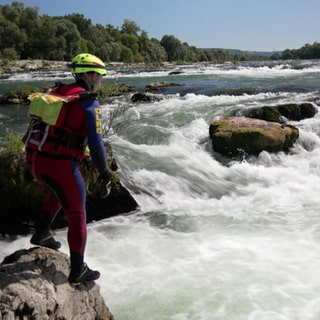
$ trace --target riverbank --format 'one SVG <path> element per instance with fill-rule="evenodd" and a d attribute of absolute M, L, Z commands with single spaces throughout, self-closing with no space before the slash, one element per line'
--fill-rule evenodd
<path fill-rule="evenodd" d="M 9 75 L 13 73 L 22 72 L 41 70 L 48 70 L 69 69 L 68 64 L 71 62 L 67 61 L 58 61 L 38 59 L 16 60 L 9 61 L 0 59 L 0 79 L 2 79 Z M 110 67 L 124 66 L 126 64 L 122 62 L 110 62 L 106 64 L 107 68 Z M 161 64 L 164 66 L 174 66 L 178 64 L 166 62 Z M 147 65 L 143 63 L 141 64 L 133 64 L 130 66 L 142 67 Z"/>
<path fill-rule="evenodd" d="M 48 70 L 69 69 L 68 64 L 71 62 L 67 61 L 58 61 L 48 60 L 36 59 L 18 60 L 6 61 L 0 59 L 0 79 L 5 77 L 7 75 L 14 73 L 20 72 L 24 72 L 40 70 Z M 112 62 L 105 65 L 111 67 L 125 65 L 119 62 Z"/>
<path fill-rule="evenodd" d="M 37 59 L 33 60 L 16 60 L 8 61 L 0 60 L 0 75 L 4 75 L 19 72 L 31 71 L 35 70 L 44 69 L 63 69 L 67 68 L 67 62 L 63 61 L 54 61 L 46 60 Z"/>

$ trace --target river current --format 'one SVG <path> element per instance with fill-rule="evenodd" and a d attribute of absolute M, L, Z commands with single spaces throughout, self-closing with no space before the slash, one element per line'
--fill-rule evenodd
<path fill-rule="evenodd" d="M 124 83 L 142 91 L 149 82 L 166 81 L 176 85 L 156 91 L 157 101 L 146 103 L 132 103 L 128 95 L 110 99 L 103 105 L 104 119 L 108 121 L 110 110 L 123 107 L 126 111 L 114 119 L 110 141 L 119 167 L 118 174 L 122 182 L 139 204 L 137 211 L 89 224 L 86 257 L 88 265 L 101 271 L 102 275 L 98 282 L 105 301 L 117 320 L 316 320 L 320 318 L 320 115 L 297 122 L 288 122 L 300 128 L 300 137 L 288 154 L 263 152 L 257 157 L 245 158 L 241 161 L 226 159 L 213 152 L 209 138 L 209 125 L 213 120 L 233 114 L 241 115 L 241 109 L 292 102 L 319 101 L 320 61 L 278 62 L 247 63 L 234 65 L 191 65 L 174 68 L 163 67 L 146 69 L 118 67 L 112 68 L 104 81 Z M 48 73 L 38 72 L 14 74 L 7 79 L 0 80 L 0 92 L 10 87 L 23 83 L 33 84 L 52 83 L 57 80 L 72 81 L 67 72 L 62 70 Z M 2 140 L 9 128 L 23 133 L 27 125 L 27 107 L 0 106 L 0 136 Z M 22 236 L 10 242 L 0 241 L 0 259 L 16 250 L 30 247 L 29 236 Z M 62 242 L 62 251 L 68 254 L 65 229 L 56 231 L 56 238 Z M 168 75 L 170 71 L 176 71 L 174 75 Z"/>

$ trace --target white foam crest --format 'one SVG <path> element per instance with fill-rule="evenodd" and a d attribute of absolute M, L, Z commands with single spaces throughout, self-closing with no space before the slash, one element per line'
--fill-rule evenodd
<path fill-rule="evenodd" d="M 197 218 L 198 232 L 178 232 L 171 229 L 154 227 L 147 219 L 133 216 L 119 216 L 89 225 L 86 261 L 90 267 L 100 270 L 103 276 L 96 282 L 101 286 L 101 292 L 112 313 L 119 319 L 146 319 L 153 313 L 153 320 L 162 320 L 164 316 L 168 319 L 201 319 L 206 320 L 227 318 L 233 320 L 244 319 L 294 319 L 295 315 L 300 319 L 314 319 L 319 310 L 317 293 L 320 283 L 314 275 L 320 266 L 318 253 L 319 240 L 307 233 L 285 227 L 275 229 L 272 225 L 245 223 L 241 224 L 217 219 L 212 220 Z M 9 245 L 8 254 L 13 252 L 14 248 L 19 249 L 27 247 L 29 238 L 22 237 Z M 63 243 L 63 252 L 67 251 L 66 240 L 66 230 L 56 232 L 56 238 Z M 101 248 L 106 248 L 101 255 Z"/>
<path fill-rule="evenodd" d="M 319 281 L 315 280 L 313 274 L 319 267 L 320 261 L 317 254 L 318 241 L 303 232 L 293 232 L 288 228 L 282 227 L 275 230 L 274 226 L 262 225 L 238 224 L 216 219 L 212 221 L 197 218 L 198 232 L 178 232 L 172 229 L 155 227 L 146 220 L 132 217 L 116 217 L 92 225 L 89 232 L 96 236 L 89 243 L 88 250 L 92 256 L 89 261 L 103 272 L 99 282 L 109 284 L 102 287 L 102 293 L 115 316 L 125 319 L 138 318 L 147 318 L 154 309 L 158 310 L 153 319 L 162 319 L 165 313 L 168 319 L 224 319 L 260 319 L 257 317 L 280 316 L 290 318 L 294 312 L 300 315 L 307 311 L 312 315 L 316 312 L 315 304 L 317 299 L 313 293 L 319 286 Z M 102 256 L 97 250 L 102 247 L 108 247 L 108 253 Z"/>
<path fill-rule="evenodd" d="M 172 77 L 167 73 L 171 72 L 167 70 L 161 70 L 159 71 L 145 71 L 130 73 L 117 73 L 116 71 L 111 75 L 107 75 L 106 78 L 120 79 L 131 78 L 142 78 L 165 77 Z"/>
<path fill-rule="evenodd" d="M 268 92 L 264 93 L 253 94 L 231 95 L 217 95 L 213 96 L 199 95 L 191 93 L 187 94 L 179 99 L 181 101 L 179 105 L 185 106 L 185 101 L 186 102 L 191 102 L 190 106 L 195 107 L 202 107 L 201 103 L 206 104 L 224 104 L 222 105 L 231 104 L 237 104 L 242 103 L 244 104 L 251 103 L 251 105 L 265 103 L 269 101 L 273 102 L 275 104 L 281 101 L 281 103 L 289 102 L 293 102 L 297 103 L 302 102 L 309 101 L 314 98 L 318 97 L 318 92 L 301 93 L 283 92 Z M 158 103 L 162 106 L 169 101 L 162 101 Z"/>
<path fill-rule="evenodd" d="M 139 70 L 139 68 L 130 68 L 124 69 L 121 67 L 117 68 L 115 67 L 110 69 L 104 79 L 144 78 L 150 78 L 154 77 L 158 78 L 175 77 L 179 78 L 187 75 L 211 75 L 224 76 L 246 76 L 263 78 L 278 77 L 296 76 L 300 74 L 316 73 L 320 72 L 320 66 L 315 63 L 311 66 L 307 61 L 305 65 L 301 62 L 297 69 L 293 63 L 282 63 L 276 62 L 272 63 L 262 62 L 260 64 L 248 63 L 232 65 L 224 64 L 197 64 L 183 65 L 176 67 L 168 66 L 170 67 L 159 68 L 156 70 L 151 69 L 147 70 Z M 72 77 L 69 70 L 48 70 L 42 71 L 21 72 L 8 75 L 5 81 L 30 81 L 30 78 L 37 81 L 47 79 L 72 79 Z M 170 75 L 171 72 L 177 72 L 175 75 Z"/>
<path fill-rule="evenodd" d="M 315 67 L 303 69 L 295 69 L 291 68 L 287 65 L 279 65 L 271 67 L 267 66 L 255 67 L 256 68 L 241 66 L 237 69 L 221 70 L 217 70 L 216 73 L 221 75 L 226 74 L 224 75 L 245 76 L 264 78 L 285 77 L 292 76 L 296 76 L 302 74 L 313 73 L 317 74 L 320 70 L 320 67 Z"/>
<path fill-rule="evenodd" d="M 203 117 L 204 107 L 212 106 L 212 108 L 219 107 L 223 108 L 216 110 L 221 118 L 235 108 L 239 110 L 267 104 L 271 106 L 281 103 L 292 103 L 293 101 L 296 103 L 309 101 L 318 96 L 317 92 L 302 93 L 280 92 L 268 92 L 249 95 L 248 94 L 238 95 L 216 95 L 212 96 L 190 93 L 183 96 L 177 95 L 173 95 L 165 97 L 157 102 L 136 104 L 127 112 L 134 113 L 138 112 L 140 115 L 156 117 L 167 115 L 173 115 L 181 111 L 185 113 L 189 111 L 195 111 L 199 110 Z M 120 102 L 118 105 L 114 104 L 115 107 L 119 106 Z M 210 112 L 210 108 L 206 111 Z"/>
<path fill-rule="evenodd" d="M 267 220 L 275 218 L 279 220 L 293 219 L 299 221 L 302 213 L 312 213 L 314 208 L 320 204 L 317 196 L 320 192 L 319 169 L 318 161 L 319 149 L 315 149 L 312 153 L 306 151 L 291 155 L 262 153 L 256 162 L 251 163 L 245 162 L 233 164 L 230 168 L 221 165 L 212 158 L 210 154 L 194 143 L 187 143 L 189 139 L 185 139 L 181 132 L 173 137 L 169 146 L 162 146 L 155 148 L 147 146 L 144 151 L 157 160 L 166 163 L 152 171 L 139 170 L 132 172 L 134 181 L 140 184 L 140 188 L 148 185 L 148 190 L 157 200 L 152 201 L 147 204 L 145 210 L 152 210 L 152 206 L 157 202 L 156 210 L 169 210 L 172 215 L 186 214 L 184 208 L 188 207 L 189 215 L 218 215 L 229 216 L 235 219 L 255 219 L 262 218 Z M 144 201 L 149 197 L 140 198 L 143 211 L 144 209 Z M 173 190 L 174 198 L 169 190 Z"/>
<path fill-rule="evenodd" d="M 115 72 L 112 77 L 126 78 L 139 77 L 143 78 L 154 77 L 173 77 L 168 74 L 172 71 L 180 72 L 173 76 L 178 78 L 188 75 L 195 75 L 239 76 L 253 77 L 266 78 L 281 77 L 296 76 L 300 74 L 316 73 L 320 72 L 320 66 L 314 66 L 302 68 L 295 68 L 288 64 L 268 65 L 268 64 L 259 66 L 239 65 L 229 66 L 231 65 L 196 65 L 181 66 L 172 70 L 164 70 L 137 72 L 125 74 L 118 74 Z"/>
<path fill-rule="evenodd" d="M 290 123 L 299 126 L 300 137 L 288 154 L 263 152 L 257 157 L 251 157 L 241 162 L 229 162 L 227 167 L 214 158 L 208 140 L 208 123 L 214 118 L 225 115 L 236 106 L 243 108 L 262 105 L 304 101 L 317 97 L 316 93 L 288 93 L 284 92 L 236 96 L 207 96 L 188 94 L 182 97 L 175 96 L 150 104 L 135 104 L 120 120 L 126 128 L 116 133 L 112 144 L 120 168 L 117 173 L 123 183 L 138 202 L 139 208 L 134 212 L 93 223 L 88 226 L 88 238 L 85 260 L 91 268 L 100 270 L 102 275 L 98 282 L 106 302 L 116 319 L 191 320 L 269 320 L 318 319 L 320 312 L 318 292 L 320 287 L 320 280 L 316 276 L 320 267 L 319 249 L 320 237 L 319 213 L 320 205 L 320 113 L 311 119 Z M 142 139 L 135 141 L 130 135 L 148 126 L 165 138 L 150 145 Z M 18 237 L 14 242 L 3 242 L 0 255 L 5 256 L 18 249 L 30 247 L 29 237 Z M 62 251 L 68 254 L 66 230 L 56 231 L 56 239 L 62 242 Z M 103 112 L 106 117 L 109 110 L 106 105 Z M 184 114 L 188 120 L 176 118 Z"/>
<path fill-rule="evenodd" d="M 34 81 L 41 81 L 45 80 L 50 81 L 54 81 L 64 79 L 69 80 L 73 79 L 72 74 L 71 76 L 70 71 L 56 71 L 52 70 L 54 71 L 41 71 L 27 72 L 15 73 L 11 74 L 5 79 L 0 81 L 10 82 L 15 81 L 27 82 Z"/>
<path fill-rule="evenodd" d="M 5 119 L 6 120 L 10 118 L 8 115 L 0 114 L 0 119 Z"/>

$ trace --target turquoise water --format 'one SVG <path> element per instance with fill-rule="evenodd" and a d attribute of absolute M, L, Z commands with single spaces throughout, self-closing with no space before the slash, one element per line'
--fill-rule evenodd
<path fill-rule="evenodd" d="M 223 160 L 212 151 L 208 135 L 209 125 L 212 120 L 252 107 L 292 102 L 319 101 L 319 61 L 305 62 L 219 66 L 180 66 L 182 73 L 173 77 L 168 76 L 169 69 L 151 70 L 111 70 L 105 81 L 119 81 L 140 89 L 150 82 L 167 81 L 181 84 L 155 93 L 160 98 L 159 102 L 132 104 L 129 96 L 110 99 L 103 109 L 106 122 L 111 109 L 123 106 L 129 107 L 127 111 L 115 120 L 110 138 L 115 156 L 120 167 L 118 174 L 123 184 L 128 188 L 139 204 L 139 209 L 132 213 L 89 224 L 86 258 L 89 265 L 102 271 L 102 277 L 97 282 L 108 306 L 117 320 L 149 319 L 154 320 L 296 320 L 319 319 L 320 257 L 320 197 L 320 118 L 318 113 L 314 118 L 290 123 L 299 127 L 301 136 L 289 153 L 270 154 L 266 152 L 241 162 Z M 23 129 L 27 122 L 26 109 L 18 108 L 0 108 L 1 134 L 13 126 Z M 18 249 L 30 247 L 28 235 L 9 243 L 1 243 L 0 259 Z M 68 253 L 65 230 L 58 230 L 55 235 L 62 243 L 62 251 Z M 12 82 L 28 81 L 28 74 L 0 82 L 0 88 Z M 41 73 L 36 81 L 43 81 Z"/>

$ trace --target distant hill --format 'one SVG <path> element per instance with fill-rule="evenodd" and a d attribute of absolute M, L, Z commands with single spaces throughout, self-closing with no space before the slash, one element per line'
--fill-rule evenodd
<path fill-rule="evenodd" d="M 237 49 L 232 49 L 214 48 L 206 48 L 202 50 L 215 50 L 228 51 L 233 55 L 240 55 L 253 56 L 270 57 L 275 54 L 277 54 L 281 55 L 282 53 L 282 51 L 245 51 Z"/>

